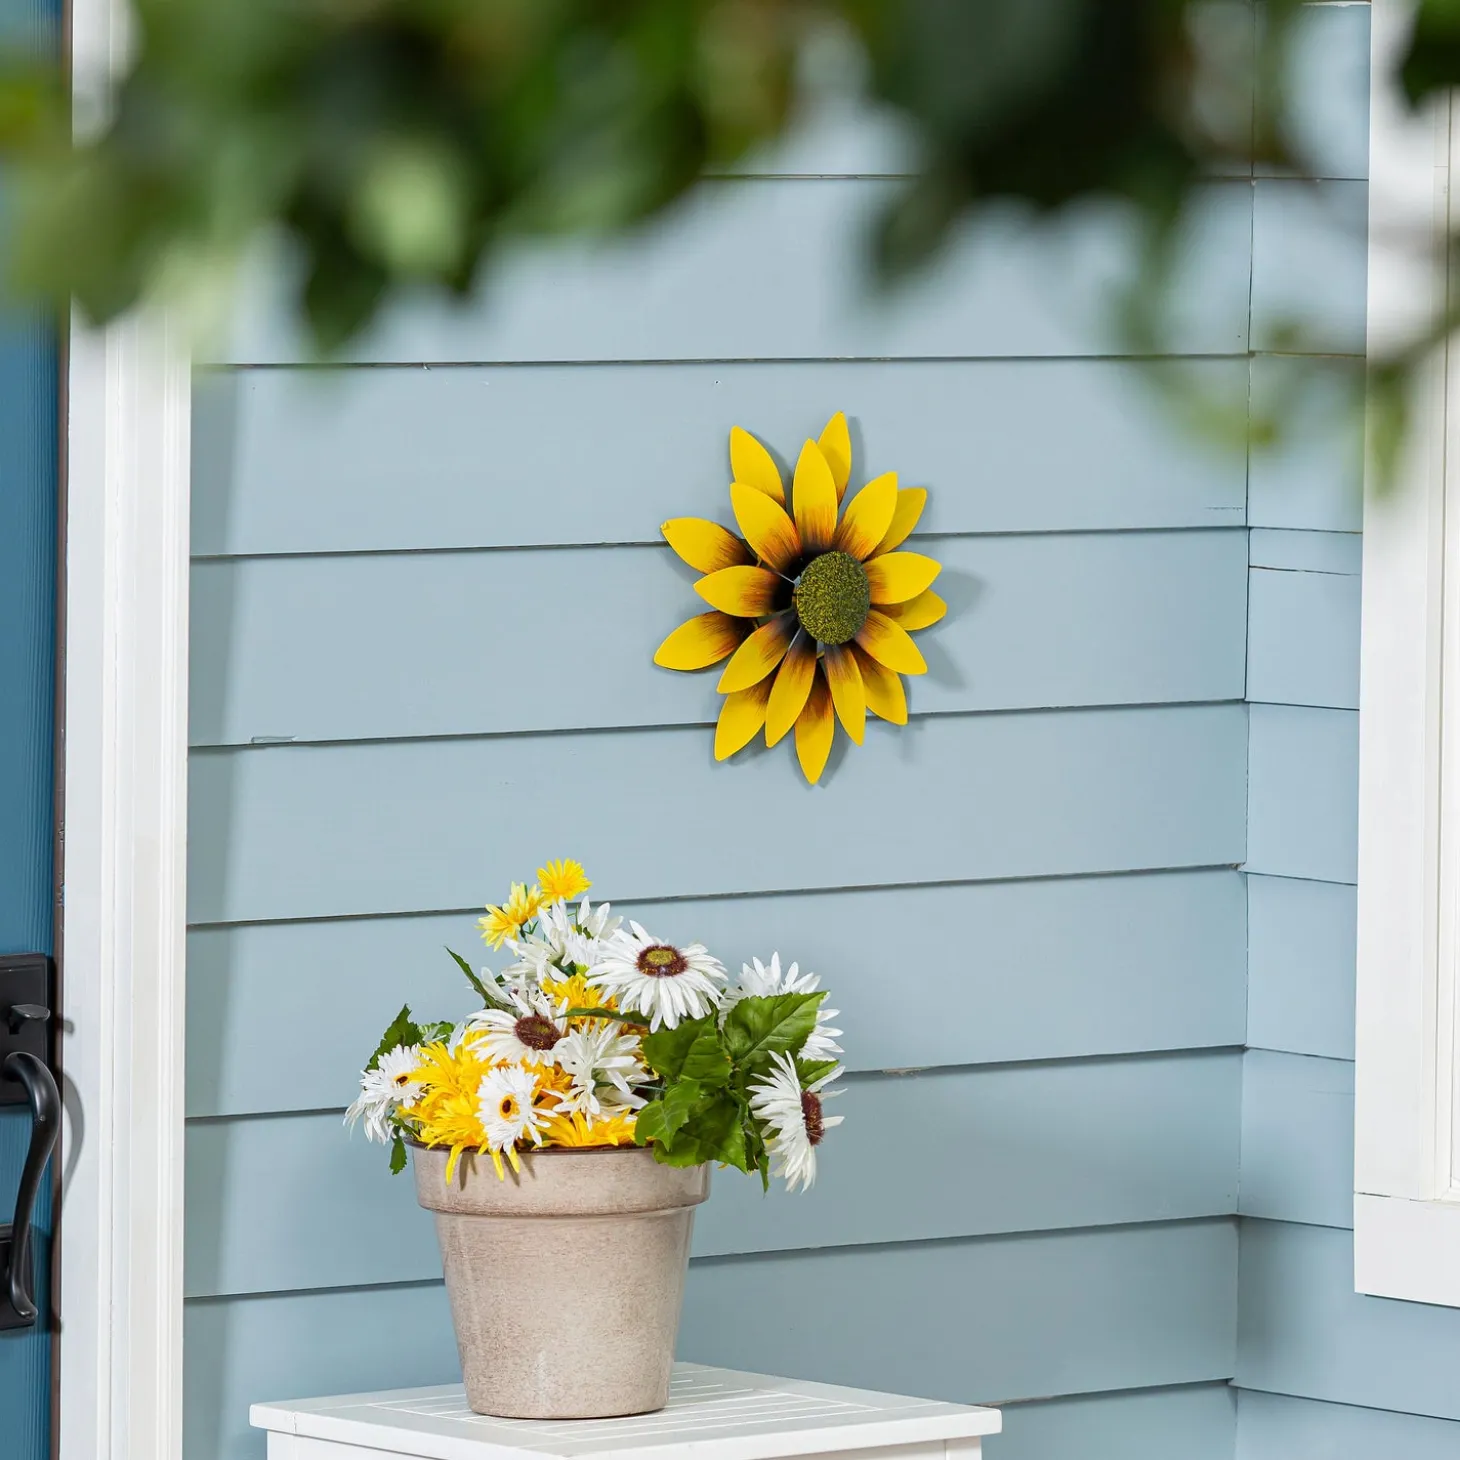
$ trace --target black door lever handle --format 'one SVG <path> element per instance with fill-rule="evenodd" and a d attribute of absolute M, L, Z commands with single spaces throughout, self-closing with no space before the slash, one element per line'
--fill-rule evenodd
<path fill-rule="evenodd" d="M 51 1011 L 42 1005 L 22 1003 L 13 1005 L 8 1010 L 7 1022 L 9 1030 L 12 1034 L 19 1033 L 27 1021 L 48 1021 L 51 1016 Z"/>
<path fill-rule="evenodd" d="M 34 1212 L 44 1170 L 60 1135 L 61 1099 L 54 1076 L 42 1060 L 25 1051 L 13 1051 L 0 1066 L 4 1075 L 21 1083 L 27 1092 L 33 1120 L 30 1142 L 19 1185 L 13 1224 L 0 1226 L 0 1330 L 35 1324 L 39 1312 L 34 1299 L 34 1273 L 30 1247 Z"/>

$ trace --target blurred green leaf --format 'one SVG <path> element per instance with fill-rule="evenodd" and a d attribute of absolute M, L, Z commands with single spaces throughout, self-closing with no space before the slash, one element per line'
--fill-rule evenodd
<path fill-rule="evenodd" d="M 814 106 L 826 84 L 822 53 L 850 58 L 843 83 L 903 122 L 916 139 L 922 167 L 894 196 L 868 252 L 884 279 L 898 278 L 933 256 L 964 217 L 991 200 L 1013 198 L 1050 210 L 1089 196 L 1122 198 L 1160 231 L 1178 217 L 1193 186 L 1216 168 L 1246 165 L 1252 145 L 1250 80 L 1257 29 L 1238 0 L 591 0 L 139 0 L 134 63 L 118 85 L 109 122 L 91 139 L 73 143 L 61 77 L 30 65 L 0 72 L 0 147 L 20 171 L 21 223 L 12 269 L 20 282 L 106 320 L 149 294 L 218 307 L 249 249 L 272 235 L 299 261 L 296 304 L 321 351 L 340 347 L 396 293 L 425 283 L 459 296 L 471 290 L 513 240 L 557 233 L 611 234 L 654 216 L 711 173 L 777 141 Z M 1275 43 L 1292 0 L 1271 0 L 1261 44 Z"/>

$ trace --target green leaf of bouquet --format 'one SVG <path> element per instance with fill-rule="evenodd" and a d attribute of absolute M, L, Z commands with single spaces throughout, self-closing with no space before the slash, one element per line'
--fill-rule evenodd
<path fill-rule="evenodd" d="M 729 1080 L 731 1065 L 723 1047 L 720 1032 L 714 1014 L 700 1019 L 683 1021 L 675 1029 L 662 1029 L 644 1037 L 641 1047 L 646 1063 L 667 1081 L 692 1080 L 703 1086 L 720 1088 Z"/>
<path fill-rule="evenodd" d="M 638 1028 L 648 1028 L 649 1020 L 637 1015 L 600 1006 L 569 1007 L 565 1017 L 570 1018 L 580 1017 L 605 1019 Z"/>
<path fill-rule="evenodd" d="M 446 951 L 456 963 L 472 987 L 489 1007 L 504 1009 L 508 1007 L 507 1003 L 488 988 L 486 984 L 476 973 L 466 959 L 447 946 Z"/>
<path fill-rule="evenodd" d="M 656 1142 L 652 1148 L 656 1162 L 673 1167 L 683 1168 L 701 1165 L 707 1159 L 701 1152 L 699 1143 L 692 1139 L 675 1142 Z"/>
<path fill-rule="evenodd" d="M 667 1132 L 672 1135 L 685 1125 L 694 1115 L 705 1098 L 705 1093 L 700 1083 L 692 1078 L 683 1078 L 667 1090 L 659 1103 L 663 1109 Z"/>
<path fill-rule="evenodd" d="M 734 1060 L 740 1065 L 753 1064 L 775 1053 L 794 1053 L 801 1048 L 815 1027 L 817 1009 L 825 995 L 825 990 L 808 993 L 787 993 L 770 996 L 748 996 L 739 1000 L 730 1011 L 725 1023 L 725 1039 Z"/>
<path fill-rule="evenodd" d="M 366 1067 L 367 1071 L 376 1069 L 382 1057 L 398 1046 L 419 1044 L 423 1036 L 419 1027 L 412 1019 L 409 1005 L 405 1005 L 387 1029 Z"/>
<path fill-rule="evenodd" d="M 748 1099 L 736 1093 L 747 1156 L 747 1169 L 758 1171 L 762 1179 L 763 1192 L 769 1190 L 770 1180 L 770 1159 L 762 1127 L 751 1111 Z"/>
<path fill-rule="evenodd" d="M 712 1161 L 732 1165 L 742 1170 L 752 1169 L 747 1153 L 740 1108 L 732 1094 L 721 1092 L 702 1092 L 696 1109 L 679 1129 L 654 1145 L 656 1160 L 669 1166 L 686 1167 Z"/>
<path fill-rule="evenodd" d="M 408 1163 L 407 1151 L 403 1140 L 398 1134 L 392 1142 L 390 1160 L 390 1170 L 393 1175 L 397 1175 L 404 1171 Z"/>
<path fill-rule="evenodd" d="M 661 1098 L 645 1106 L 640 1110 L 635 1129 L 635 1143 L 642 1145 L 651 1140 L 662 1143 L 672 1143 L 672 1139 L 692 1115 L 704 1095 L 697 1081 L 684 1079 L 671 1086 Z"/>
<path fill-rule="evenodd" d="M 796 1060 L 797 1072 L 803 1087 L 809 1088 L 814 1082 L 837 1068 L 839 1062 L 833 1059 L 812 1060 Z"/>
<path fill-rule="evenodd" d="M 683 1127 L 683 1136 L 697 1143 L 701 1160 L 714 1160 L 748 1171 L 749 1166 L 740 1107 L 731 1095 L 721 1094 L 703 1105 Z"/>

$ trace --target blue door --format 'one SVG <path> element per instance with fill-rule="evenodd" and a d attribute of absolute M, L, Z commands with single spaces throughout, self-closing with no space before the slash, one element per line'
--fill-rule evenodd
<path fill-rule="evenodd" d="M 54 329 L 44 321 L 0 304 L 0 954 L 53 952 L 54 729 L 58 491 L 58 365 Z M 0 1330 L 0 1451 L 7 1460 L 45 1460 L 50 1452 L 52 1345 L 54 1337 L 46 1281 L 50 1257 L 50 1172 L 42 1186 L 33 1256 L 41 1318 L 32 1326 Z M 30 1112 L 24 1105 L 0 1105 L 0 1224 L 10 1223 L 31 1130 Z M 0 39 L 50 44 L 49 0 L 0 0 Z M 5 179 L 0 175 L 0 255 L 7 218 Z"/>

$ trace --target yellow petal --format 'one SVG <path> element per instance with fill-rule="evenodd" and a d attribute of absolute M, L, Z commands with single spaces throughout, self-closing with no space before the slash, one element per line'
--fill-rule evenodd
<path fill-rule="evenodd" d="M 796 623 L 794 615 L 787 613 L 778 616 L 759 628 L 741 643 L 723 672 L 717 686 L 718 692 L 727 694 L 741 691 L 765 679 L 783 659 L 795 633 Z"/>
<path fill-rule="evenodd" d="M 804 550 L 809 553 L 829 550 L 835 535 L 838 504 L 838 499 L 830 468 L 816 443 L 808 440 L 803 446 L 795 470 L 793 492 L 793 507 L 796 524 Z"/>
<path fill-rule="evenodd" d="M 897 624 L 878 611 L 872 610 L 856 639 L 857 644 L 870 656 L 889 669 L 901 674 L 921 674 L 927 671 L 926 663 L 910 636 Z"/>
<path fill-rule="evenodd" d="M 871 712 L 889 722 L 903 725 L 907 723 L 908 715 L 905 691 L 900 676 L 879 663 L 855 645 L 854 653 L 862 676 L 867 705 Z"/>
<path fill-rule="evenodd" d="M 831 697 L 825 679 L 816 673 L 805 706 L 795 723 L 795 740 L 797 757 L 806 780 L 816 784 L 824 770 L 834 738 L 835 728 Z"/>
<path fill-rule="evenodd" d="M 880 611 L 910 633 L 928 627 L 942 619 L 947 614 L 947 604 L 942 598 L 930 589 L 905 602 L 883 606 Z"/>
<path fill-rule="evenodd" d="M 695 584 L 695 589 L 705 601 L 723 612 L 743 617 L 757 617 L 771 611 L 776 590 L 783 580 L 767 569 L 750 566 L 727 567 L 702 578 Z"/>
<path fill-rule="evenodd" d="M 866 695 L 861 673 L 851 646 L 833 646 L 825 649 L 822 658 L 822 666 L 837 716 L 849 737 L 857 744 L 863 743 L 866 713 Z"/>
<path fill-rule="evenodd" d="M 737 522 L 753 550 L 766 565 L 778 572 L 785 573 L 790 571 L 802 555 L 801 544 L 795 525 L 782 506 L 766 494 L 737 481 L 730 486 L 732 506 Z"/>
<path fill-rule="evenodd" d="M 773 682 L 768 678 L 749 688 L 726 696 L 717 724 L 715 739 L 715 759 L 725 760 L 749 743 L 765 724 L 767 706 Z"/>
<path fill-rule="evenodd" d="M 927 556 L 912 552 L 895 552 L 876 557 L 864 565 L 871 591 L 871 602 L 875 605 L 904 602 L 919 595 L 929 587 L 941 571 L 941 564 Z"/>
<path fill-rule="evenodd" d="M 702 573 L 711 573 L 730 566 L 750 563 L 752 559 L 745 543 L 718 523 L 699 518 L 676 518 L 661 524 L 661 531 L 668 543 L 682 560 Z"/>
<path fill-rule="evenodd" d="M 735 426 L 730 431 L 730 455 L 733 480 L 765 493 L 776 501 L 785 504 L 785 494 L 780 472 L 774 460 L 762 444 L 742 428 Z"/>
<path fill-rule="evenodd" d="M 866 484 L 848 504 L 835 538 L 834 546 L 862 561 L 866 560 L 879 545 L 891 526 L 898 501 L 897 474 L 893 472 L 882 475 Z"/>
<path fill-rule="evenodd" d="M 925 507 L 928 494 L 924 488 L 899 489 L 897 505 L 890 528 L 877 546 L 876 554 L 888 553 L 905 541 L 915 528 Z"/>
<path fill-rule="evenodd" d="M 766 739 L 768 745 L 774 746 L 789 732 L 805 705 L 815 676 L 816 652 L 814 641 L 807 634 L 799 633 L 786 654 L 772 682 L 766 717 Z"/>
<path fill-rule="evenodd" d="M 852 457 L 852 450 L 847 420 L 843 412 L 838 412 L 831 417 L 818 440 L 818 444 L 831 472 L 839 502 L 844 495 L 850 476 Z"/>
<path fill-rule="evenodd" d="M 655 652 L 654 662 L 661 667 L 684 671 L 698 670 L 719 662 L 733 653 L 743 641 L 748 624 L 716 610 L 692 618 L 668 635 Z"/>

